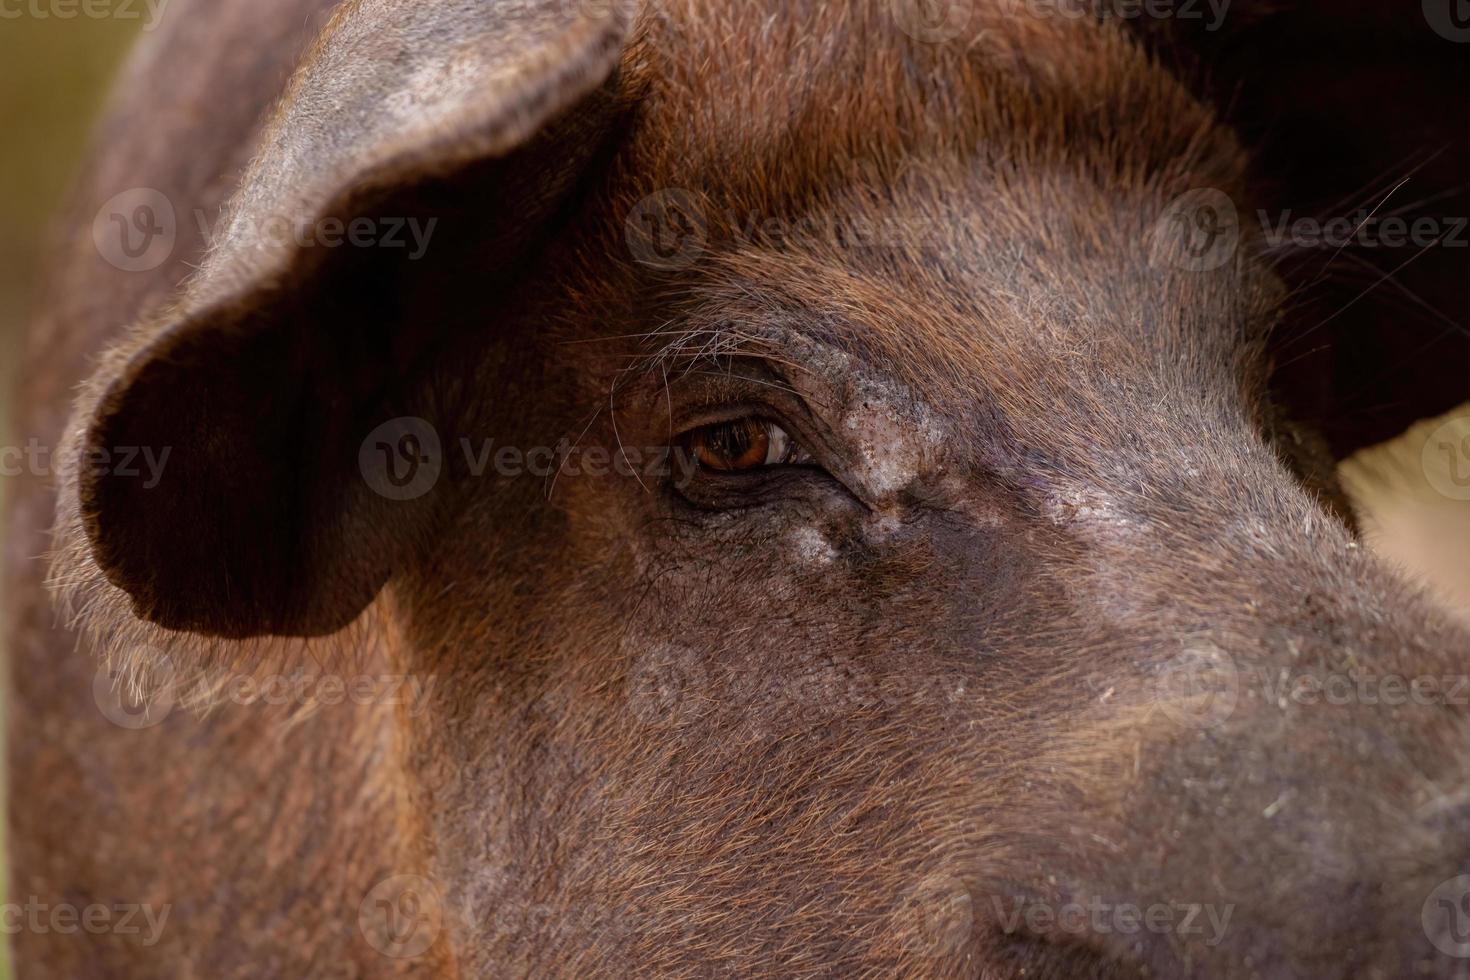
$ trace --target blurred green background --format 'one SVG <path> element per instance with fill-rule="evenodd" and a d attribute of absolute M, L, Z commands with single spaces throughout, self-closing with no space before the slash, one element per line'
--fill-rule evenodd
<path fill-rule="evenodd" d="M 0 430 L 9 442 L 9 386 L 15 370 L 19 334 L 29 307 L 29 288 L 35 274 L 39 241 L 74 173 L 108 83 L 126 49 L 143 25 L 139 20 L 23 16 L 0 20 L 0 149 L 0 393 Z"/>
<path fill-rule="evenodd" d="M 27 317 L 41 239 L 74 173 L 110 78 L 142 24 L 137 20 L 21 16 L 0 21 L 0 141 L 0 445 L 13 444 L 10 423 L 11 389 L 17 367 L 21 330 Z M 0 942 L 0 980 L 13 977 L 7 943 Z M 6 481 L 0 478 L 0 510 L 7 490 Z"/>

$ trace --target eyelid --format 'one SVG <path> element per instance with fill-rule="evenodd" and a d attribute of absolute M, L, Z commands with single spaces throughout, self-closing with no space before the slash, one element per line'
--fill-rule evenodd
<path fill-rule="evenodd" d="M 711 471 L 722 473 L 750 473 L 755 471 L 811 463 L 813 457 L 781 422 L 764 413 L 758 414 L 752 411 L 738 414 L 726 419 L 689 428 L 679 436 L 679 441 L 690 443 L 696 457 Z M 764 445 L 750 444 L 740 448 L 731 447 L 729 428 L 758 439 Z M 752 459 L 753 451 L 761 454 Z"/>
<path fill-rule="evenodd" d="M 830 436 L 820 418 L 797 388 L 787 380 L 780 366 L 761 361 L 741 360 L 732 363 L 720 373 L 686 374 L 675 380 L 669 410 L 671 424 L 668 437 L 679 438 L 699 427 L 753 416 L 772 421 L 788 434 L 804 454 L 803 465 L 820 467 L 846 485 L 841 475 L 846 465 L 845 455 L 839 450 L 840 442 Z M 670 397 L 670 389 L 665 385 L 659 385 L 660 397 Z"/>
<path fill-rule="evenodd" d="M 679 497 L 701 510 L 739 510 L 759 505 L 769 488 L 788 500 L 793 494 L 823 494 L 831 502 L 833 493 L 868 512 L 874 507 L 850 479 L 850 461 L 841 450 L 842 441 L 834 436 L 798 389 L 785 383 L 770 383 L 771 367 L 757 365 L 758 376 L 751 378 L 749 365 L 740 365 L 718 375 L 718 382 L 686 375 L 659 389 L 668 402 L 668 438 L 676 445 L 701 427 L 754 417 L 780 427 L 801 455 L 784 465 L 764 465 L 747 471 L 730 473 L 699 466 L 682 485 L 677 483 L 671 487 Z"/>

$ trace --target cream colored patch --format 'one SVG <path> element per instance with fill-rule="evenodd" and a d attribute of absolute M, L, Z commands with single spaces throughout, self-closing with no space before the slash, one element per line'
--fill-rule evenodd
<path fill-rule="evenodd" d="M 945 429 L 928 405 L 906 386 L 858 366 L 850 355 L 802 337 L 787 337 L 787 344 L 803 352 L 803 358 L 817 387 L 825 389 L 830 378 L 832 386 L 819 400 L 840 406 L 839 431 L 852 448 L 851 476 L 868 496 L 882 502 L 915 483 L 921 475 L 939 469 L 942 451 L 947 442 Z"/>
<path fill-rule="evenodd" d="M 902 529 L 903 523 L 897 513 L 893 509 L 876 512 L 866 523 L 863 529 L 866 540 L 871 544 L 880 543 L 897 535 Z"/>
<path fill-rule="evenodd" d="M 800 566 L 824 566 L 836 561 L 837 552 L 828 539 L 814 527 L 806 526 L 797 528 L 790 536 L 794 563 Z"/>
<path fill-rule="evenodd" d="M 860 472 L 866 486 L 876 495 L 883 497 L 890 496 L 912 483 L 918 475 L 919 453 L 907 438 L 908 432 L 885 406 L 877 409 L 865 404 L 862 409 L 847 414 L 842 422 L 854 440 Z"/>
<path fill-rule="evenodd" d="M 1084 614 L 1125 626 L 1141 615 L 1146 595 L 1138 584 L 1136 569 L 1129 566 L 1134 550 L 1122 546 L 1149 533 L 1148 525 L 1121 505 L 1113 495 L 1101 488 L 1070 485 L 1054 489 L 1043 498 L 1043 514 L 1055 525 L 1067 529 L 1089 545 L 1082 572 L 1068 583 L 1074 601 Z"/>
<path fill-rule="evenodd" d="M 1044 505 L 1048 518 L 1060 526 L 1079 525 L 1100 530 L 1137 534 L 1145 532 L 1145 524 L 1121 507 L 1108 491 L 1095 488 L 1084 488 L 1072 486 L 1055 490 L 1046 496 Z"/>
<path fill-rule="evenodd" d="M 910 392 L 891 382 L 882 382 L 860 375 L 854 383 L 841 423 L 856 451 L 856 474 L 871 494 L 879 498 L 889 497 L 912 485 L 925 472 L 933 468 L 945 443 L 942 427 L 928 408 Z"/>

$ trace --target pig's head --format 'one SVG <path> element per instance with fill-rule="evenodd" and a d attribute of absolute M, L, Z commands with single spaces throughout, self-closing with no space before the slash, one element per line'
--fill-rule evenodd
<path fill-rule="evenodd" d="M 983 2 L 936 21 L 908 3 L 575 4 L 364 1 L 342 12 L 290 89 L 233 204 L 231 223 L 173 309 L 138 326 L 81 395 L 63 487 L 59 579 L 109 651 L 161 650 L 189 684 L 279 658 L 302 638 L 346 661 L 371 655 L 434 683 L 421 709 L 392 716 L 398 750 L 371 763 L 405 805 L 445 908 L 447 949 L 468 975 L 608 969 L 630 974 L 1076 976 L 1449 976 L 1467 937 L 1435 932 L 1466 891 L 1438 886 L 1470 870 L 1466 634 L 1358 544 L 1332 475 L 1333 457 L 1361 442 L 1332 375 L 1283 391 L 1281 368 L 1345 360 L 1305 356 L 1340 335 L 1334 276 L 1304 292 L 1260 240 L 1251 159 L 1202 98 L 1116 23 Z M 170 451 L 155 482 L 84 462 L 84 450 L 136 446 Z M 277 217 L 376 235 L 335 249 L 267 233 Z M 1340 193 L 1371 193 L 1371 159 L 1336 162 Z"/>

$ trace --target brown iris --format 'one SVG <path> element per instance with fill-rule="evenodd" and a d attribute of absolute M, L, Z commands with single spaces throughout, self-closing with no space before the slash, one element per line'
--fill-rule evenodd
<path fill-rule="evenodd" d="M 708 469 L 727 472 L 748 470 L 784 462 L 788 454 L 789 440 L 784 430 L 763 419 L 746 417 L 701 427 L 689 433 L 690 448 L 697 461 Z"/>

